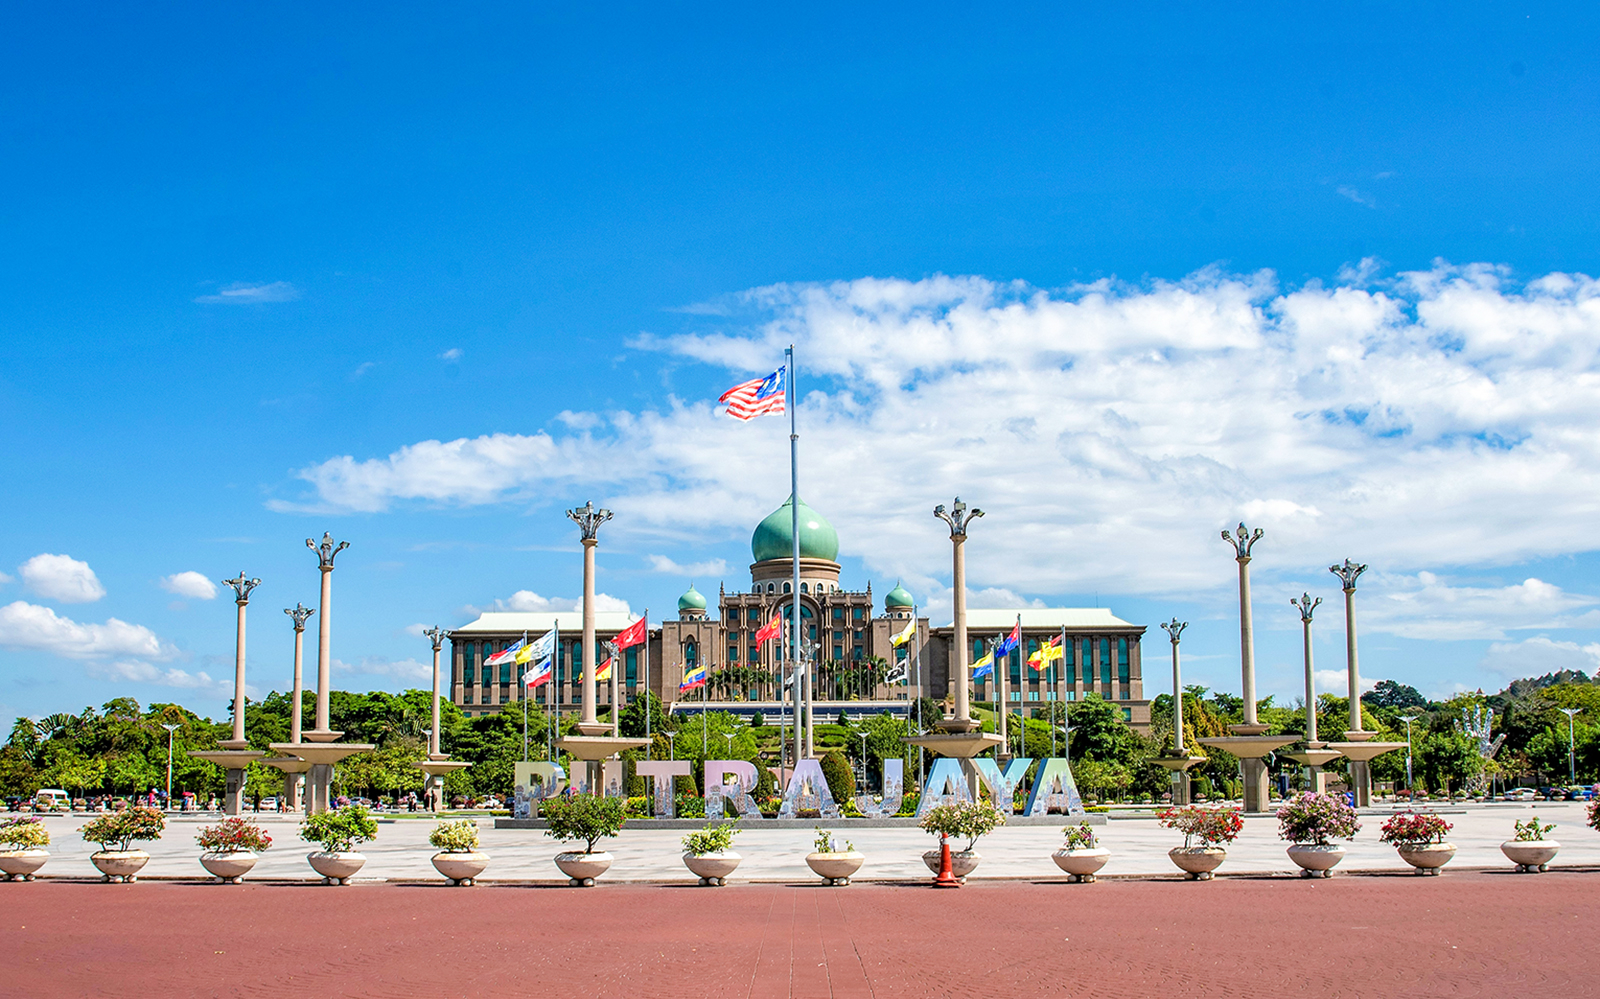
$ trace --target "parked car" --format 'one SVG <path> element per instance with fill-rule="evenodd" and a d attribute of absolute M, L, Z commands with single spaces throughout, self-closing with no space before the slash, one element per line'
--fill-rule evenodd
<path fill-rule="evenodd" d="M 1532 788 L 1524 787 L 1510 789 L 1504 793 L 1503 799 L 1507 801 L 1530 801 L 1539 799 L 1539 792 Z"/>
<path fill-rule="evenodd" d="M 33 811 L 54 811 L 65 812 L 71 810 L 71 800 L 65 790 L 41 788 L 35 794 L 33 801 Z"/>

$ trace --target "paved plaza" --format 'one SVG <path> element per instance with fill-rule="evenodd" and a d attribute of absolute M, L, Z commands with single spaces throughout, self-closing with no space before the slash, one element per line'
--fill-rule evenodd
<path fill-rule="evenodd" d="M 1599 873 L 1564 870 L 1537 876 L 1459 870 L 1438 878 L 1366 873 L 1323 881 L 1240 877 L 1203 883 L 1125 878 L 1078 886 L 1054 881 L 976 881 L 954 893 L 903 884 L 738 884 L 720 889 L 618 883 L 587 890 L 487 884 L 469 890 L 417 884 L 378 884 L 340 888 L 254 884 L 220 886 L 159 882 L 117 886 L 57 880 L 5 885 L 0 954 L 7 996 L 191 997 L 474 997 L 492 995 L 562 997 L 897 997 L 901 996 L 1302 997 L 1589 996 L 1597 992 L 1586 957 L 1600 909 Z"/>
<path fill-rule="evenodd" d="M 1600 866 L 1600 834 L 1585 827 L 1583 803 L 1464 805 L 1445 813 L 1455 827 L 1448 837 L 1460 848 L 1451 866 L 1497 868 L 1508 865 L 1497 845 L 1512 836 L 1513 821 L 1533 815 L 1558 824 L 1552 836 L 1564 844 L 1556 866 Z M 1170 876 L 1176 872 L 1165 851 L 1181 843 L 1181 835 L 1163 828 L 1146 812 L 1143 817 L 1113 817 L 1096 831 L 1113 857 L 1102 873 L 1108 876 Z M 979 843 L 984 859 L 974 878 L 1060 878 L 1049 855 L 1062 844 L 1059 826 L 1004 827 Z M 692 878 L 681 863 L 680 839 L 687 830 L 624 829 L 618 838 L 604 843 L 617 859 L 606 880 L 658 883 L 684 882 Z M 361 876 L 386 880 L 437 879 L 426 838 L 434 823 L 424 816 L 380 821 L 378 839 L 360 847 L 369 859 Z M 809 828 L 766 828 L 753 824 L 739 833 L 734 846 L 745 858 L 734 880 L 785 881 L 812 877 L 803 860 L 814 838 Z M 914 827 L 853 829 L 837 822 L 830 826 L 868 856 L 859 880 L 914 880 L 929 877 L 919 857 L 937 841 Z M 483 849 L 494 858 L 483 880 L 527 881 L 559 879 L 551 859 L 562 848 L 538 830 L 497 830 L 486 817 L 480 821 Z M 1246 817 L 1244 833 L 1230 848 L 1222 874 L 1293 872 L 1274 817 Z M 255 815 L 275 839 L 251 877 L 264 880 L 305 880 L 315 877 L 304 857 L 313 847 L 297 839 L 298 821 L 289 817 Z M 144 846 L 153 856 L 143 875 L 158 878 L 203 878 L 193 837 L 202 820 L 173 817 L 162 840 Z M 76 834 L 85 816 L 48 817 L 52 858 L 42 873 L 54 877 L 99 877 L 87 858 L 95 848 Z M 1367 814 L 1340 870 L 1407 870 L 1391 846 L 1378 842 L 1382 814 Z"/>

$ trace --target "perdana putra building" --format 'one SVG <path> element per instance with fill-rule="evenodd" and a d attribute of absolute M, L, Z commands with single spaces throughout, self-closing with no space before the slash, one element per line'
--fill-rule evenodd
<path fill-rule="evenodd" d="M 840 586 L 839 540 L 832 525 L 802 501 L 800 505 L 800 599 L 803 627 L 820 660 L 811 683 L 816 720 L 832 721 L 842 709 L 850 714 L 906 711 L 910 698 L 947 696 L 952 623 L 931 627 L 927 617 L 917 618 L 915 640 L 896 649 L 891 642 L 914 614 L 914 597 L 897 583 L 876 610 L 871 582 L 861 591 Z M 724 710 L 748 715 L 760 712 L 773 724 L 786 709 L 780 685 L 780 642 L 756 648 L 756 632 L 778 611 L 788 618 L 792 583 L 791 510 L 787 501 L 754 529 L 749 589 L 718 588 L 718 617 L 708 615 L 708 600 L 693 585 L 678 599 L 677 618 L 650 627 L 648 687 L 673 711 Z M 1091 692 L 1121 707 L 1124 720 L 1147 733 L 1151 711 L 1142 686 L 1140 642 L 1146 628 L 1123 621 L 1104 608 L 979 608 L 968 610 L 969 662 L 976 661 L 993 640 L 1009 632 L 1020 614 L 1028 652 L 1066 632 L 1067 653 L 1045 673 L 1034 673 L 1019 652 L 1010 656 L 1007 689 L 1011 709 L 1030 715 L 1056 699 L 1081 700 Z M 554 679 L 532 692 L 537 703 L 564 711 L 579 711 L 581 696 L 581 612 L 489 612 L 451 632 L 451 699 L 469 715 L 492 713 L 521 696 L 518 664 L 483 665 L 489 656 L 526 636 L 532 639 L 560 626 Z M 628 648 L 620 681 L 624 703 L 631 701 L 646 682 L 641 648 Z M 596 612 L 596 642 L 609 641 L 638 617 L 624 612 Z M 687 667 L 707 665 L 708 687 L 679 696 L 678 685 Z M 993 677 L 974 682 L 972 699 L 993 701 L 997 685 Z M 602 712 L 610 702 L 609 683 L 596 685 Z M 937 532 L 930 530 L 930 545 L 941 543 Z"/>

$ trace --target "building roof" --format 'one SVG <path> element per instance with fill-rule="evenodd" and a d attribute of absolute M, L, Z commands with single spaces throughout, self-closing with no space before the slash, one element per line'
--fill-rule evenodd
<path fill-rule="evenodd" d="M 1058 628 L 1065 627 L 1070 630 L 1084 628 L 1131 628 L 1136 626 L 1113 615 L 1110 610 L 1102 608 L 1021 608 L 975 609 L 969 608 L 967 612 L 967 626 L 969 630 L 1003 630 L 1015 624 L 1019 614 L 1025 629 Z M 947 622 L 943 627 L 953 627 L 953 622 Z"/>
<path fill-rule="evenodd" d="M 903 586 L 901 582 L 897 581 L 896 585 L 886 596 L 884 602 L 886 608 L 910 608 L 914 606 L 915 602 L 913 597 Z"/>
<path fill-rule="evenodd" d="M 707 607 L 707 599 L 691 584 L 690 588 L 679 598 L 677 604 L 679 611 L 696 610 L 704 611 Z"/>
<path fill-rule="evenodd" d="M 518 634 L 526 630 L 531 636 L 542 635 L 556 626 L 558 622 L 563 633 L 579 634 L 582 630 L 582 614 L 581 609 L 561 612 L 485 612 L 476 620 L 453 630 L 451 634 Z M 635 614 L 617 611 L 596 611 L 595 616 L 596 629 L 600 632 L 614 632 L 622 630 L 638 618 Z"/>
<path fill-rule="evenodd" d="M 754 560 L 758 562 L 780 559 L 793 560 L 792 497 L 758 525 L 753 534 L 751 543 Z M 798 505 L 801 557 L 836 561 L 839 547 L 837 532 L 829 522 L 802 501 Z"/>

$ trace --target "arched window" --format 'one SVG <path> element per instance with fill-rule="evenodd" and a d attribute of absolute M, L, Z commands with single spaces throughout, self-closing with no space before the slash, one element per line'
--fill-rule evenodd
<path fill-rule="evenodd" d="M 791 592 L 791 583 L 785 582 L 783 585 L 783 592 L 786 594 Z"/>
<path fill-rule="evenodd" d="M 809 584 L 803 581 L 800 585 L 800 593 L 809 593 Z"/>
<path fill-rule="evenodd" d="M 697 664 L 698 656 L 697 643 L 692 639 L 688 639 L 684 645 L 684 655 L 686 667 L 692 668 Z"/>
<path fill-rule="evenodd" d="M 766 591 L 769 595 L 775 593 L 775 584 L 769 582 L 767 585 Z"/>

